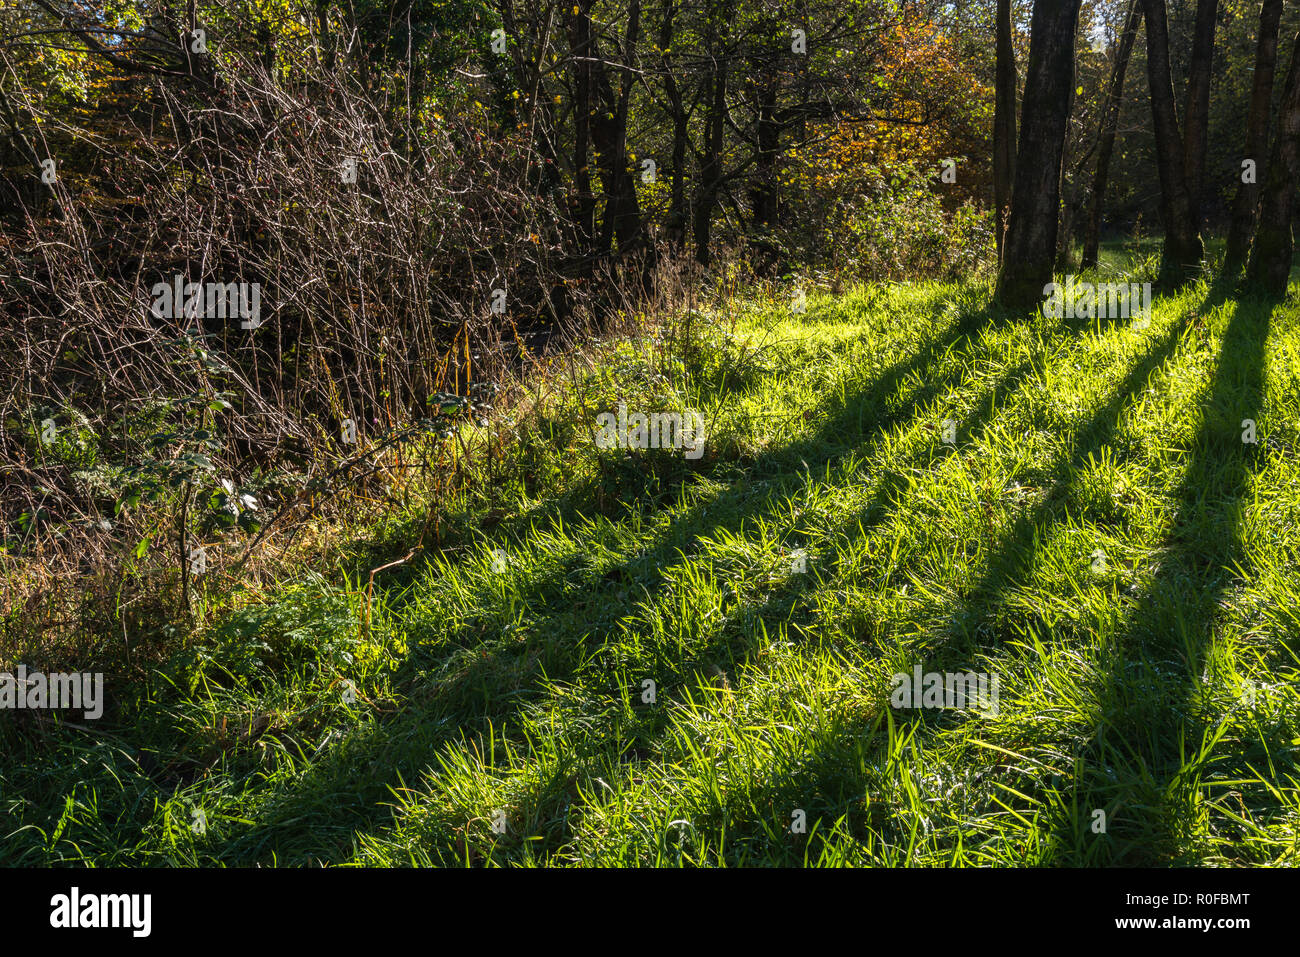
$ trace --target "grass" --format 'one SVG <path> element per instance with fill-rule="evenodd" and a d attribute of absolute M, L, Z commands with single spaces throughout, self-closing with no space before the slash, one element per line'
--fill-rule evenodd
<path fill-rule="evenodd" d="M 1297 550 L 1300 546 L 1300 327 L 1295 306 L 1233 300 L 1204 283 L 1156 301 L 1151 324 L 1013 316 L 988 307 L 982 284 L 867 287 L 835 299 L 811 297 L 806 315 L 760 299 L 692 317 L 689 335 L 611 345 L 595 365 L 572 374 L 561 398 L 517 423 L 491 500 L 451 503 L 443 543 L 375 576 L 306 571 L 264 603 L 229 608 L 148 681 L 115 691 L 115 710 L 94 726 L 32 721 L 0 731 L 0 861 L 10 864 L 179 865 L 1294 865 L 1300 837 Z M 700 408 L 710 422 L 705 458 L 693 463 L 670 451 L 595 450 L 585 428 L 621 398 L 633 409 Z M 989 671 L 1001 681 L 998 713 L 890 707 L 891 675 L 922 671 Z M 404 528 L 429 525 L 426 515 L 380 529 L 373 568 L 409 550 Z M 1258 443 L 1243 443 L 1243 419 L 1255 421 Z"/>

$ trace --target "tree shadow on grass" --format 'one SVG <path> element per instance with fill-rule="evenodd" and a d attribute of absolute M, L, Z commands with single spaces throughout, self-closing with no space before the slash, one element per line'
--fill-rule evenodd
<path fill-rule="evenodd" d="M 810 621 L 814 610 L 803 601 L 806 590 L 796 585 L 771 592 L 764 603 L 741 605 L 707 645 L 684 648 L 680 657 L 654 670 L 657 675 L 667 674 L 675 682 L 700 676 L 705 665 L 735 665 L 748 659 L 754 648 L 769 632 L 766 626 L 771 623 Z M 887 517 L 896 498 L 905 486 L 909 472 L 933 461 L 936 449 L 926 446 L 905 457 L 904 461 L 890 468 L 879 480 L 871 502 L 858 513 L 860 517 L 846 520 L 844 528 L 856 527 L 860 534 Z M 957 424 L 958 443 L 963 443 L 983 430 L 996 409 L 1018 390 L 1032 368 L 1026 361 L 1004 372 L 976 405 L 976 410 Z M 1158 349 L 1130 375 L 1125 388 L 1133 391 L 1167 355 L 1174 341 L 1172 336 L 1163 349 Z M 654 548 L 633 564 L 640 566 L 649 560 L 651 569 L 661 568 L 661 562 L 672 556 Z M 725 527 L 737 529 L 743 519 L 756 517 L 756 511 L 746 510 L 735 521 L 722 523 Z M 926 398 L 934 398 L 940 390 L 933 388 L 925 391 Z M 1118 399 L 1108 410 L 1117 416 Z M 767 497 L 781 502 L 785 496 L 773 494 Z M 657 586 L 657 579 L 645 583 Z M 826 572 L 833 575 L 834 570 L 828 566 Z"/>
<path fill-rule="evenodd" d="M 1065 789 L 1073 792 L 1074 814 L 1054 814 L 1055 829 L 1035 862 L 1053 865 L 1164 865 L 1196 862 L 1188 847 L 1195 839 L 1197 802 L 1213 763 L 1211 747 L 1199 760 L 1191 759 L 1215 730 L 1211 694 L 1202 677 L 1226 592 L 1235 584 L 1232 568 L 1249 566 L 1241 543 L 1240 515 L 1250 471 L 1250 448 L 1242 443 L 1242 419 L 1258 417 L 1264 400 L 1265 354 L 1271 303 L 1239 302 L 1224 333 L 1218 367 L 1181 483 L 1163 556 L 1149 586 L 1130 607 L 1098 684 L 1097 723 L 1076 755 L 1076 773 Z M 996 549 L 986 572 L 965 597 L 963 619 L 976 627 L 956 624 L 944 657 L 958 661 L 987 648 L 990 636 L 977 630 L 997 615 L 1002 594 L 1026 579 L 1044 536 L 1081 468 L 1115 430 L 1125 405 L 1177 348 L 1180 323 L 1159 338 L 1154 349 L 1131 371 L 1113 397 L 1077 431 L 1054 474 L 1051 490 L 1038 507 L 1017 521 Z M 821 813 L 833 820 L 859 806 L 868 763 L 859 757 L 859 772 L 844 775 L 853 755 L 836 747 L 776 789 L 773 804 L 796 802 L 821 789 Z M 1236 766 L 1213 769 L 1225 792 L 1236 779 L 1288 751 L 1284 737 L 1256 745 Z M 941 714 L 911 714 L 898 724 L 906 730 L 951 723 L 955 718 Z M 862 742 L 879 733 L 880 715 L 844 730 L 848 742 Z M 871 824 L 905 840 L 908 829 L 887 816 Z M 1092 834 L 1093 808 L 1107 812 L 1107 833 Z M 1214 288 L 1199 310 L 1203 314 L 1222 302 L 1223 290 Z M 1259 787 L 1252 798 L 1260 808 L 1270 804 L 1268 789 Z M 849 823 L 850 832 L 867 839 L 862 819 Z M 827 799 L 825 783 L 838 777 L 834 799 Z M 1037 787 L 1018 783 L 1032 801 Z"/>
<path fill-rule="evenodd" d="M 579 644 L 551 660 L 541 657 L 519 669 L 510 664 L 538 651 L 530 646 L 485 650 L 480 659 L 470 660 L 451 685 L 443 684 L 431 699 L 437 707 L 406 708 L 406 713 L 374 730 L 375 740 L 363 748 L 369 753 L 391 752 L 392 740 L 419 740 L 408 758 L 390 753 L 384 778 L 405 777 L 427 764 L 430 751 L 480 730 L 489 720 L 499 726 L 518 714 L 517 695 L 533 693 L 536 674 L 563 680 L 606 636 L 589 629 Z M 1179 328 L 1174 324 L 1128 374 L 1114 396 L 1075 432 L 1066 454 L 1053 472 L 1052 490 L 1032 516 L 1022 516 L 997 549 L 988 573 L 971 594 L 993 604 L 997 593 L 1032 565 L 1037 528 L 1067 487 L 1071 477 L 1111 433 L 1125 405 L 1176 348 Z M 661 583 L 659 572 L 694 542 L 722 528 L 737 531 L 744 522 L 772 512 L 785 499 L 795 475 L 756 497 L 733 487 L 682 517 L 654 544 L 619 568 L 648 593 Z M 800 591 L 773 593 L 761 606 L 738 609 L 735 622 L 717 633 L 715 640 L 662 667 L 669 684 L 699 677 L 700 665 L 745 661 L 762 633 L 756 622 L 790 621 L 811 615 L 811 608 L 799 609 Z M 864 410 L 895 391 L 905 374 L 896 367 L 867 393 L 847 401 L 817 434 L 873 438 L 910 417 L 956 378 L 955 374 L 922 386 L 895 410 L 867 418 Z M 543 630 L 567 631 L 560 620 L 574 613 L 571 589 L 553 578 L 534 582 L 531 595 Z M 1030 369 L 1019 365 L 1004 374 L 958 429 L 963 441 L 985 427 L 992 412 L 1013 393 Z M 882 478 L 871 503 L 862 510 L 856 526 L 882 521 L 904 484 L 907 468 L 922 465 L 934 450 L 926 449 Z M 595 606 L 620 604 L 605 580 L 579 582 L 588 589 L 586 607 L 577 610 L 580 617 Z M 614 733 L 628 737 L 630 754 L 639 753 L 638 743 L 652 747 L 659 725 L 618 728 Z M 839 457 L 823 443 L 811 438 L 795 450 L 823 466 Z M 934 343 L 921 352 L 930 362 L 910 361 L 911 371 L 922 371 L 964 338 L 960 335 L 945 347 Z M 376 824 L 383 815 L 365 799 L 349 803 L 361 811 L 357 825 Z M 298 781 L 288 800 L 295 813 L 311 800 L 311 786 Z M 818 779 L 818 761 L 813 760 L 797 782 L 782 782 L 782 792 Z M 573 784 L 562 776 L 541 800 L 564 800 Z M 946 650 L 946 656 L 975 651 L 974 636 Z M 318 783 L 325 796 L 338 786 L 332 775 L 323 775 Z M 563 834 L 544 835 L 543 848 L 556 847 Z M 430 662 L 413 663 L 411 677 L 428 672 Z M 456 642 L 471 648 L 480 636 L 465 634 Z M 730 496 L 738 497 L 735 508 L 724 508 Z M 864 727 L 859 732 L 869 738 L 874 730 Z M 561 820 L 550 807 L 549 821 Z M 789 449 L 779 453 L 788 464 Z M 446 729 L 428 736 L 429 728 Z M 930 715 L 919 720 L 946 720 Z"/>
<path fill-rule="evenodd" d="M 1052 815 L 1057 827 L 1033 859 L 1044 864 L 1186 864 L 1196 860 L 1186 849 L 1194 837 L 1197 801 L 1214 760 L 1189 761 L 1213 730 L 1213 717 L 1202 675 L 1226 591 L 1234 585 L 1232 568 L 1249 566 L 1241 543 L 1240 515 L 1250 470 L 1250 448 L 1242 443 L 1242 419 L 1257 418 L 1263 405 L 1270 303 L 1241 302 L 1236 306 L 1224 334 L 1218 367 L 1179 489 L 1166 549 L 1150 586 L 1130 607 L 1098 688 L 1098 723 L 1076 754 L 1076 777 L 1065 786 L 1073 792 L 1075 816 Z M 986 572 L 964 598 L 963 625 L 954 617 L 946 648 L 935 650 L 942 658 L 965 662 L 999 636 L 981 629 L 997 615 L 1003 593 L 1024 581 L 1034 564 L 1046 528 L 1054 523 L 1084 465 L 1114 434 L 1126 406 L 1176 349 L 1186 331 L 1181 319 L 1155 340 L 1153 348 L 1130 371 L 1112 397 L 1077 430 L 1051 476 L 1049 492 L 1035 509 L 1019 518 L 995 548 Z M 767 806 L 778 822 L 794 807 L 807 808 L 810 820 L 845 821 L 841 829 L 863 842 L 886 835 L 905 844 L 910 840 L 907 824 L 876 804 L 864 811 L 862 803 L 880 756 L 881 711 L 845 721 L 833 744 L 756 793 L 748 793 L 740 813 Z M 769 827 L 756 844 L 731 837 L 727 858 L 734 864 L 756 855 L 796 863 L 802 849 L 777 827 Z M 1225 793 L 1234 781 L 1287 751 L 1285 735 L 1274 741 L 1258 743 L 1236 766 L 1213 769 Z M 899 717 L 899 734 L 953 723 L 952 715 L 921 712 Z M 1090 833 L 1093 807 L 1107 810 L 1110 828 L 1104 836 Z M 1196 312 L 1204 315 L 1225 301 L 1226 287 L 1215 286 Z M 1249 799 L 1261 807 L 1277 804 L 1262 785 Z M 955 820 L 971 811 L 954 810 Z"/>
<path fill-rule="evenodd" d="M 1096 455 L 1114 434 L 1125 408 L 1174 353 L 1179 343 L 1183 325 L 1177 321 L 1155 338 L 1143 358 L 1134 364 L 1108 400 L 1095 410 L 1081 426 L 1073 431 L 1054 467 L 1036 477 L 1046 490 L 1032 508 L 1021 511 L 989 548 L 985 569 L 967 591 L 962 603 L 965 614 L 951 622 L 947 634 L 939 637 L 939 644 L 952 644 L 954 654 L 974 654 L 991 637 L 984 624 L 993 620 L 1002 595 L 1025 577 L 1034 566 L 1043 540 L 1042 532 L 1070 497 L 1073 485 L 1086 464 Z"/>
<path fill-rule="evenodd" d="M 827 469 L 849 454 L 871 453 L 886 432 L 909 419 L 960 379 L 960 368 L 940 377 L 925 375 L 951 351 L 969 348 L 982 328 L 1000 317 L 973 312 L 834 407 L 813 436 L 756 457 L 752 471 L 777 479 L 756 493 L 757 483 L 743 475 L 718 494 L 684 514 L 637 555 L 605 570 L 569 555 L 517 592 L 530 620 L 531 634 L 505 636 L 498 621 L 485 620 L 467 623 L 440 645 L 411 654 L 396 680 L 408 698 L 398 713 L 372 717 L 368 727 L 350 733 L 286 786 L 277 786 L 259 802 L 256 824 L 229 830 L 217 858 L 234 863 L 268 860 L 273 852 L 279 861 L 346 860 L 359 836 L 390 821 L 391 789 L 411 784 L 448 743 L 478 740 L 490 728 L 516 724 L 525 705 L 542 697 L 541 677 L 560 682 L 577 673 L 614 632 L 630 586 L 648 593 L 662 583 L 662 570 L 719 530 L 739 531 L 746 522 L 773 515 L 804 476 L 792 463 L 808 462 L 809 471 Z M 796 610 L 799 590 L 770 595 L 761 606 L 747 608 L 711 642 L 665 666 L 668 684 L 690 682 L 706 663 L 745 661 L 762 635 L 755 622 L 791 620 L 813 612 Z M 560 763 L 534 789 L 524 830 L 543 837 L 543 851 L 562 845 L 568 828 L 560 809 L 572 796 L 572 768 Z M 1135 391 L 1174 345 L 1172 338 L 1162 344 L 1127 377 L 1120 393 L 1080 435 L 1072 462 L 1085 460 L 1086 437 L 1103 427 L 1105 413 L 1117 418 L 1127 392 Z M 1003 374 L 959 428 L 959 437 L 974 435 L 1029 371 L 1020 365 Z M 903 486 L 906 468 L 921 465 L 934 451 L 927 447 L 881 480 L 859 523 L 882 521 Z M 652 750 L 660 724 L 612 717 L 608 733 L 625 742 L 628 759 L 634 762 L 643 748 Z M 566 645 L 548 639 L 548 633 L 582 637 Z M 611 701 L 620 690 L 611 679 Z M 904 391 L 912 379 L 923 383 Z"/>
<path fill-rule="evenodd" d="M 1001 595 L 1019 582 L 1032 570 L 1042 539 L 1041 531 L 1053 522 L 1083 465 L 1103 446 L 1116 429 L 1125 408 L 1175 352 L 1183 334 L 1183 322 L 1175 321 L 1162 333 L 1153 337 L 1151 347 L 1131 368 L 1110 397 L 1071 436 L 1055 467 L 1043 477 L 1048 490 L 1035 507 L 1019 515 L 991 548 L 985 570 L 965 592 L 960 607 L 950 616 L 945 633 L 928 636 L 923 671 L 939 670 L 944 662 L 969 665 L 976 654 L 994 649 L 1005 639 L 999 628 L 988 626 L 996 620 Z M 775 780 L 759 802 L 775 807 L 805 807 L 824 822 L 847 817 L 844 827 L 861 842 L 867 839 L 867 823 L 878 833 L 908 841 L 908 826 L 876 804 L 868 816 L 862 815 L 862 798 L 883 756 L 880 751 L 888 743 L 879 737 L 883 712 L 874 712 L 846 722 L 839 741 L 803 763 L 797 773 Z M 926 728 L 946 727 L 961 719 L 942 711 L 901 712 L 894 718 L 898 734 L 904 736 Z M 742 842 L 733 837 L 729 843 L 733 853 L 744 854 Z M 790 843 L 783 852 L 792 856 L 802 851 Z M 868 516 L 883 503 L 877 502 L 863 512 Z M 983 423 L 971 423 L 970 434 Z"/>
<path fill-rule="evenodd" d="M 517 721 L 522 704 L 539 697 L 541 676 L 552 682 L 567 680 L 617 632 L 620 610 L 629 608 L 628 590 L 650 594 L 661 585 L 663 568 L 695 550 L 697 542 L 722 530 L 737 531 L 748 521 L 773 514 L 804 476 L 788 468 L 790 462 L 807 462 L 810 470 L 827 468 L 848 453 L 869 451 L 893 426 L 906 421 L 960 378 L 961 369 L 928 378 L 925 373 L 952 351 L 970 347 L 984 326 L 1000 317 L 974 309 L 835 408 L 814 435 L 758 457 L 753 469 L 780 477 L 754 495 L 754 482 L 742 477 L 711 499 L 690 509 L 637 555 L 606 570 L 571 557 L 553 563 L 546 574 L 529 581 L 518 597 L 531 624 L 526 635 L 505 637 L 496 622 L 472 622 L 435 648 L 412 653 L 394 681 L 409 696 L 399 713 L 375 721 L 367 730 L 352 733 L 337 755 L 328 756 L 264 801 L 259 822 L 232 835 L 218 855 L 228 861 L 263 860 L 273 847 L 281 859 L 298 858 L 293 848 L 313 848 L 311 859 L 336 860 L 350 852 L 352 837 L 390 818 L 390 788 L 413 782 L 441 747 Z M 669 686 L 683 684 L 706 663 L 744 659 L 746 638 L 739 636 L 741 644 L 708 645 L 662 665 L 662 681 Z M 656 724 L 615 730 L 627 737 L 629 753 L 652 742 Z M 912 378 L 922 381 L 900 402 L 890 401 Z M 336 834 L 333 852 L 322 849 L 321 834 Z M 561 644 L 549 636 L 582 636 Z M 567 794 L 568 783 L 560 782 L 554 796 Z M 558 837 L 552 834 L 542 846 L 554 847 Z"/>
<path fill-rule="evenodd" d="M 1074 816 L 1061 820 L 1044 864 L 1146 864 L 1189 863 L 1176 854 L 1192 825 L 1185 752 L 1198 748 L 1208 729 L 1202 671 L 1219 612 L 1219 601 L 1231 583 L 1231 568 L 1243 561 L 1238 518 L 1248 473 L 1248 449 L 1241 441 L 1241 419 L 1257 417 L 1263 401 L 1264 365 L 1270 303 L 1238 303 L 1224 336 L 1217 374 L 1204 407 L 1204 421 L 1189 457 L 1165 549 L 1152 582 L 1137 601 L 1127 603 L 1126 623 L 1109 656 L 1110 669 L 1099 682 L 1098 724 L 1077 757 L 1078 777 L 1074 782 Z M 1074 433 L 1066 454 L 1052 473 L 1050 489 L 1038 506 L 1018 518 L 989 558 L 987 569 L 964 599 L 963 624 L 954 621 L 950 641 L 958 659 L 972 655 L 998 636 L 998 628 L 980 633 L 999 613 L 1003 594 L 1027 579 L 1048 530 L 1063 509 L 1068 513 L 1072 487 L 1084 466 L 1114 434 L 1125 406 L 1172 354 L 1186 330 L 1180 321 L 1166 331 L 1146 358 L 1131 371 L 1109 401 Z M 1221 283 L 1212 288 L 1197 312 L 1206 314 L 1226 300 L 1227 286 Z M 1091 835 L 1092 809 L 1107 811 L 1108 833 Z M 1024 622 L 1023 630 L 1050 633 L 1047 623 Z"/>
<path fill-rule="evenodd" d="M 1264 406 L 1268 336 L 1274 303 L 1244 299 L 1236 304 L 1224 334 L 1210 392 L 1201 404 L 1202 422 L 1188 455 L 1172 518 L 1156 569 L 1116 639 L 1098 689 L 1098 721 L 1078 759 L 1079 777 L 1074 783 L 1077 817 L 1060 821 L 1052 863 L 1146 866 L 1196 864 L 1193 845 L 1204 775 L 1216 770 L 1220 781 L 1248 772 L 1245 766 L 1213 770 L 1213 747 L 1196 756 L 1216 726 L 1215 688 L 1206 682 L 1207 653 L 1221 634 L 1224 596 L 1238 583 L 1233 569 L 1250 567 L 1242 542 L 1242 511 L 1251 473 L 1252 446 L 1243 442 L 1243 419 L 1258 419 Z M 1105 833 L 1093 833 L 1094 810 L 1105 811 Z M 1285 741 L 1278 741 L 1273 761 L 1290 752 Z M 1259 766 L 1266 756 L 1262 746 L 1251 759 Z"/>
<path fill-rule="evenodd" d="M 968 347 L 979 330 L 996 317 L 969 315 L 839 404 L 812 437 L 761 455 L 752 464 L 755 473 L 778 479 L 755 494 L 756 483 L 743 475 L 714 497 L 690 510 L 637 555 L 606 570 L 570 556 L 530 582 L 520 594 L 532 621 L 532 635 L 517 641 L 500 634 L 497 622 L 486 620 L 466 624 L 441 646 L 412 654 L 397 678 L 408 698 L 399 713 L 376 716 L 365 729 L 352 732 L 288 785 L 277 787 L 260 801 L 255 825 L 231 831 L 217 858 L 231 862 L 346 860 L 359 836 L 390 822 L 391 789 L 411 784 L 448 743 L 478 740 L 490 724 L 499 729 L 517 722 L 525 705 L 542 697 L 541 675 L 558 682 L 577 673 L 612 633 L 628 587 L 650 591 L 661 584 L 661 570 L 718 530 L 738 531 L 746 522 L 774 514 L 803 477 L 791 464 L 803 461 L 818 472 L 850 453 L 870 452 L 884 433 L 910 419 L 957 380 L 959 372 L 932 379 L 924 375 L 951 350 Z M 1031 517 L 1022 517 L 999 545 L 986 577 L 972 591 L 968 601 L 992 608 L 1000 591 L 1017 581 L 1033 564 L 1037 530 L 1068 491 L 1070 478 L 1113 431 L 1125 405 L 1177 346 L 1177 327 L 1157 339 L 1151 352 L 1129 372 L 1114 397 L 1075 432 L 1064 459 L 1052 473 L 1052 490 Z M 796 606 L 802 593 L 798 588 L 771 594 L 762 605 L 748 607 L 708 645 L 670 665 L 667 684 L 690 681 L 706 662 L 745 661 L 761 634 L 754 623 L 811 616 L 811 609 Z M 878 714 L 869 723 L 845 726 L 846 748 L 814 756 L 798 774 L 773 786 L 776 805 L 818 789 L 857 763 L 856 784 L 825 795 L 825 811 L 842 810 L 861 796 L 862 743 L 878 735 Z M 543 837 L 542 851 L 563 845 L 569 830 L 562 809 L 573 796 L 574 768 L 561 761 L 534 785 L 522 830 Z M 857 524 L 882 521 L 905 484 L 905 471 L 933 453 L 928 447 L 883 478 Z M 993 410 L 1017 387 L 1027 370 L 1018 366 L 1003 375 L 958 429 L 962 440 L 983 428 Z M 654 746 L 660 724 L 610 715 L 608 733 L 625 741 L 628 761 Z M 949 655 L 976 650 L 982 636 L 956 629 Z M 544 632 L 583 636 L 565 648 L 545 639 Z M 891 401 L 913 377 L 923 380 L 902 402 Z M 500 852 L 513 859 L 519 848 L 506 842 Z M 928 714 L 913 720 L 925 723 L 952 719 Z"/>

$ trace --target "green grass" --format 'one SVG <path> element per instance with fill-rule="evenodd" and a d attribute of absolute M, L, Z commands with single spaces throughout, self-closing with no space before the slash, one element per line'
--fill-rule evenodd
<path fill-rule="evenodd" d="M 365 575 L 305 574 L 267 604 L 227 612 L 150 682 L 118 691 L 121 707 L 97 726 L 8 731 L 0 774 L 0 859 L 9 864 L 714 865 L 1294 865 L 1300 833 L 1296 635 L 1300 626 L 1300 331 L 1296 307 L 1226 299 L 1204 284 L 1156 301 L 1152 324 L 1011 316 L 988 308 L 986 287 L 926 285 L 865 288 L 838 299 L 811 297 L 807 315 L 752 300 L 692 321 L 691 339 L 624 343 L 571 383 L 571 392 L 520 426 L 492 501 L 461 500 L 446 517 L 459 532 L 408 564 L 379 574 L 368 610 Z M 707 456 L 694 464 L 671 452 L 595 451 L 585 427 L 623 397 L 632 409 L 700 408 L 710 420 Z M 890 708 L 890 675 L 923 671 L 988 671 L 1000 676 L 999 713 Z M 409 548 L 398 522 L 371 568 Z M 1259 444 L 1242 443 L 1242 419 L 1256 420 Z M 956 445 L 942 442 L 944 419 L 955 422 Z"/>

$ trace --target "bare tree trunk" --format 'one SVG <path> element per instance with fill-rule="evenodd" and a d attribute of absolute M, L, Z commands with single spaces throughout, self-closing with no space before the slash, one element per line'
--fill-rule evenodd
<path fill-rule="evenodd" d="M 756 227 L 767 229 L 775 226 L 779 196 L 776 180 L 776 166 L 779 153 L 781 126 L 775 118 L 777 103 L 778 87 L 776 78 L 770 78 L 756 84 L 755 161 L 755 184 L 750 197 L 753 222 Z"/>
<path fill-rule="evenodd" d="M 1239 184 L 1234 203 L 1226 247 L 1223 276 L 1235 277 L 1244 265 L 1255 225 L 1260 195 L 1260 183 L 1266 174 L 1265 155 L 1268 149 L 1271 102 L 1276 68 L 1279 31 L 1283 0 L 1266 0 L 1262 5 L 1252 95 L 1246 137 L 1247 157 L 1256 165 L 1249 182 L 1243 181 Z"/>
<path fill-rule="evenodd" d="M 1193 224 L 1198 232 L 1202 223 L 1201 195 L 1208 138 L 1208 123 L 1211 79 L 1218 0 L 1198 0 L 1195 20 L 1184 117 L 1184 168 Z"/>
<path fill-rule="evenodd" d="M 725 59 L 717 59 L 709 71 L 708 80 L 711 101 L 706 119 L 705 148 L 700 174 L 700 187 L 695 196 L 694 219 L 694 235 L 696 259 L 702 265 L 708 266 L 711 258 L 710 241 L 711 220 L 722 178 L 722 148 L 726 109 L 727 65 Z"/>
<path fill-rule="evenodd" d="M 1016 98 L 1017 76 L 1011 26 L 1011 0 L 998 0 L 996 33 L 995 106 L 993 137 L 993 164 L 995 221 L 995 239 L 1000 264 L 1015 177 L 1016 123 Z"/>
<path fill-rule="evenodd" d="M 1100 232 L 1110 168 L 1123 98 L 1123 92 L 1126 72 L 1142 15 L 1140 0 L 1131 0 L 1123 32 L 1120 38 L 1102 116 L 1102 127 L 1081 264 L 1082 269 L 1095 268 L 1098 261 Z"/>
<path fill-rule="evenodd" d="M 1051 282 L 1058 228 L 1060 173 L 1074 77 L 1074 43 L 1081 0 L 1036 0 L 1033 11 L 1028 67 L 1022 106 L 1022 120 L 1010 212 L 997 286 L 997 299 L 1010 306 L 1030 306 L 1042 299 L 1044 287 Z"/>
<path fill-rule="evenodd" d="M 574 202 L 578 239 L 583 257 L 588 257 L 594 252 L 595 238 L 595 197 L 592 187 L 589 148 L 593 90 L 590 41 L 591 35 L 590 8 L 592 0 L 582 0 L 570 22 L 570 44 L 574 90 L 574 148 L 573 159 L 576 197 Z M 583 275 L 590 276 L 590 260 L 583 270 Z"/>
<path fill-rule="evenodd" d="M 682 91 L 677 82 L 667 52 L 660 55 L 663 65 L 663 82 L 673 124 L 673 136 L 670 203 L 665 225 L 669 241 L 674 248 L 680 249 L 684 246 L 687 216 L 685 192 L 685 172 L 689 115 L 685 109 Z M 658 45 L 661 51 L 671 51 L 675 32 L 676 0 L 665 0 Z"/>
<path fill-rule="evenodd" d="M 30 138 L 23 132 L 24 122 L 5 94 L 4 88 L 0 84 L 0 112 L 10 129 L 10 138 L 16 150 L 32 163 L 30 175 L 22 185 L 7 177 L 0 176 L 0 217 L 27 206 L 37 211 L 53 192 L 41 185 L 41 175 L 44 169 L 43 163 L 50 158 L 43 137 Z M 9 184 L 13 192 L 12 202 L 7 190 L 2 188 Z"/>
<path fill-rule="evenodd" d="M 1169 58 L 1168 31 L 1165 0 L 1143 0 L 1146 23 L 1149 83 L 1162 202 L 1161 209 L 1165 233 L 1159 283 L 1165 288 L 1175 288 L 1185 282 L 1199 269 L 1203 251 L 1187 188 L 1182 141 L 1178 127 Z"/>
<path fill-rule="evenodd" d="M 329 19 L 329 0 L 315 0 L 315 7 L 316 23 L 319 34 L 319 40 L 320 48 L 324 55 L 324 62 L 327 72 L 333 73 L 336 62 L 336 52 L 331 34 Z"/>
<path fill-rule="evenodd" d="M 1083 188 L 1082 184 L 1084 176 L 1082 167 L 1086 164 L 1086 160 L 1071 178 L 1068 193 L 1064 185 L 1066 177 L 1062 177 L 1062 193 L 1064 197 L 1062 204 L 1061 221 L 1058 233 L 1058 246 L 1056 260 L 1056 269 L 1061 270 L 1070 270 L 1072 261 L 1073 246 L 1078 230 L 1080 216 L 1084 203 Z"/>
<path fill-rule="evenodd" d="M 1295 41 L 1279 113 L 1278 130 L 1273 140 L 1266 183 L 1260 201 L 1259 220 L 1247 271 L 1247 286 L 1279 300 L 1285 295 L 1292 265 L 1293 251 L 1292 220 L 1297 176 L 1300 172 L 1300 33 Z"/>
<path fill-rule="evenodd" d="M 776 169 L 779 155 L 782 126 L 775 117 L 777 107 L 778 81 L 773 75 L 755 84 L 756 113 L 755 130 L 755 177 L 750 199 L 759 275 L 769 275 L 780 270 L 780 248 L 772 241 L 772 231 L 776 228 L 779 203 L 779 190 Z"/>
<path fill-rule="evenodd" d="M 631 90 L 633 82 L 633 59 L 639 28 L 640 0 L 631 0 L 627 15 L 627 27 L 621 65 L 622 83 L 616 92 L 603 62 L 598 62 L 593 72 L 594 88 L 600 107 L 593 115 L 591 124 L 592 144 L 596 153 L 606 197 L 606 206 L 598 249 L 607 254 L 616 246 L 620 254 L 644 248 L 646 238 L 633 176 L 627 163 L 627 125 Z M 591 58 L 601 60 L 595 36 L 590 39 Z"/>

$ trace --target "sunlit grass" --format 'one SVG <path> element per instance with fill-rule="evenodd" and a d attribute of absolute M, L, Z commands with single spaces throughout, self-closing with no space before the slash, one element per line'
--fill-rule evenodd
<path fill-rule="evenodd" d="M 930 285 L 859 289 L 838 299 L 810 297 L 806 315 L 758 301 L 694 317 L 691 335 L 619 346 L 517 434 L 490 509 L 470 501 L 447 521 L 468 531 L 368 584 L 365 578 L 303 573 L 269 606 L 234 612 L 102 727 L 11 734 L 0 771 L 0 857 L 9 863 L 184 864 L 915 865 L 1294 864 L 1299 834 L 1296 551 L 1300 544 L 1300 346 L 1295 307 L 1222 300 L 1204 285 L 1156 301 L 1151 324 L 1011 316 L 987 307 L 985 287 Z M 621 398 L 638 409 L 699 408 L 710 421 L 705 456 L 593 449 L 589 425 Z M 1001 677 L 998 715 L 889 707 L 890 675 L 923 671 L 989 671 Z M 1255 421 L 1259 443 L 1242 442 L 1244 419 Z"/>

